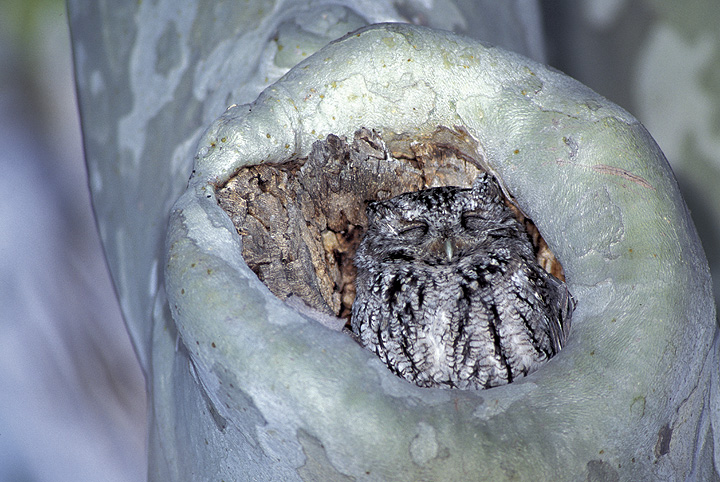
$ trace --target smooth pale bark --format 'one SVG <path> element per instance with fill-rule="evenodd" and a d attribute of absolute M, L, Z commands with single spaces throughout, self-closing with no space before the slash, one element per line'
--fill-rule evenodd
<path fill-rule="evenodd" d="M 155 72 L 142 73 L 144 50 L 107 51 L 106 67 L 134 86 L 126 98 L 107 93 L 109 78 L 81 58 L 88 43 L 75 43 L 90 172 L 100 227 L 123 305 L 149 383 L 152 405 L 150 447 L 151 479 L 380 480 L 629 479 L 714 477 L 711 408 L 717 412 L 717 397 L 710 382 L 717 379 L 716 325 L 707 264 L 667 163 L 646 131 L 628 114 L 572 80 L 523 57 L 444 32 L 399 24 L 369 28 L 331 45 L 300 64 L 251 104 L 232 107 L 200 139 L 191 184 L 174 207 L 167 236 L 166 301 L 158 259 L 168 206 L 182 190 L 200 128 L 198 122 L 225 101 L 252 101 L 251 89 L 270 68 L 258 61 L 230 99 L 213 93 L 226 80 L 211 61 L 188 77 L 183 65 L 197 60 L 179 43 L 176 66 L 166 67 L 157 55 Z M 481 154 L 536 223 L 565 268 L 570 288 L 578 301 L 571 338 L 563 352 L 539 372 L 513 384 L 483 392 L 420 389 L 392 376 L 378 360 L 346 337 L 296 313 L 269 293 L 242 261 L 239 238 L 225 213 L 217 205 L 210 185 L 243 165 L 286 159 L 291 153 L 306 155 L 313 141 L 330 133 L 349 136 L 358 126 L 421 134 L 439 125 L 462 126 L 479 142 Z M 173 27 L 180 38 L 204 26 L 175 19 L 167 29 L 141 27 L 134 34 L 170 38 L 165 47 L 172 51 Z M 155 107 L 153 80 L 173 81 L 163 108 L 140 109 L 143 96 Z M 87 107 L 98 100 L 120 119 L 115 129 L 101 129 L 103 110 Z M 241 41 L 214 55 L 225 61 Z M 117 36 L 133 30 L 118 21 Z"/>

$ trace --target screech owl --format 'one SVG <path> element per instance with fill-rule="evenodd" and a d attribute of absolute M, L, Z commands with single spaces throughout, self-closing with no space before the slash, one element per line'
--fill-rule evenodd
<path fill-rule="evenodd" d="M 358 271 L 351 323 L 352 331 L 363 346 L 375 352 L 393 372 L 419 385 L 459 388 L 487 388 L 508 383 L 535 370 L 560 350 L 568 334 L 574 302 L 564 283 L 546 272 L 538 265 L 526 230 L 503 202 L 498 185 L 492 176 L 484 174 L 478 177 L 471 188 L 441 187 L 403 194 L 388 200 L 372 202 L 367 209 L 368 227 L 356 253 L 355 262 Z"/>

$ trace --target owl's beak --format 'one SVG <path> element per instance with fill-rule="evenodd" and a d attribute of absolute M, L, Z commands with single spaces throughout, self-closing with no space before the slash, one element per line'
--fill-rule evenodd
<path fill-rule="evenodd" d="M 445 243 L 445 252 L 447 256 L 448 262 L 452 260 L 454 254 L 455 248 L 452 238 L 446 238 Z"/>

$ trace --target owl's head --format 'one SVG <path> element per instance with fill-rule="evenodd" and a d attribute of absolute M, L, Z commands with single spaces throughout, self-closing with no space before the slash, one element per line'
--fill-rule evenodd
<path fill-rule="evenodd" d="M 387 200 L 370 203 L 367 209 L 368 229 L 360 248 L 363 251 L 387 262 L 422 262 L 433 265 L 453 263 L 467 255 L 485 248 L 490 237 L 507 235 L 508 230 L 515 230 L 517 222 L 503 202 L 499 187 L 494 179 L 489 174 L 481 174 L 474 183 L 472 188 L 462 188 L 454 186 L 437 187 L 403 194 Z"/>

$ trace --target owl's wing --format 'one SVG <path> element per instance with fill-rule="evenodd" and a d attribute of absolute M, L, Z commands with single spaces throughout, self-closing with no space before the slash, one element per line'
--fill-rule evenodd
<path fill-rule="evenodd" d="M 572 313 L 576 303 L 569 291 L 566 284 L 545 271 L 541 268 L 537 268 L 544 276 L 547 288 L 544 297 L 549 309 L 549 332 L 553 349 L 557 353 L 565 343 L 569 333 L 571 322 Z"/>

